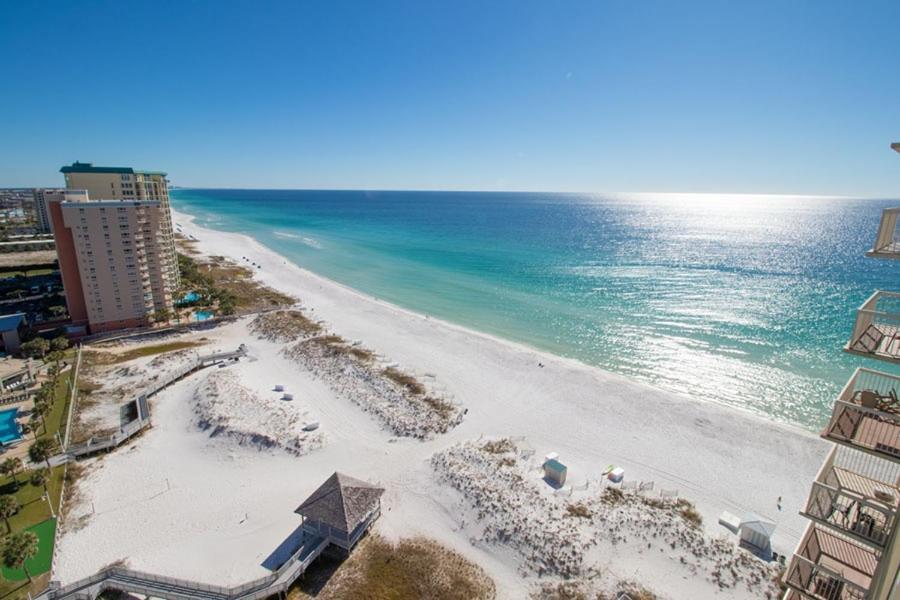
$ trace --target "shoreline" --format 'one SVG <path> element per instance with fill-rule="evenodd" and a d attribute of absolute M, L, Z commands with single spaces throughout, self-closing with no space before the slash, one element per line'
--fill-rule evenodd
<path fill-rule="evenodd" d="M 176 384 L 152 399 L 153 427 L 126 448 L 88 463 L 82 498 L 72 506 L 60 542 L 55 577 L 66 583 L 89 575 L 105 565 L 125 560 L 135 570 L 214 583 L 239 583 L 267 573 L 260 563 L 299 525 L 292 509 L 334 471 L 374 482 L 386 490 L 376 531 L 390 541 L 419 536 L 430 538 L 483 567 L 496 584 L 499 598 L 526 598 L 538 578 L 524 571 L 522 556 L 508 546 L 484 540 L 485 525 L 467 497 L 446 482 L 449 473 L 434 466 L 484 439 L 509 438 L 533 458 L 518 463 L 524 483 L 550 504 L 596 500 L 601 473 L 608 464 L 623 467 L 627 482 L 649 482 L 692 503 L 703 520 L 699 530 L 709 539 L 733 546 L 736 538 L 716 523 L 721 512 L 762 514 L 777 523 L 772 547 L 780 554 L 792 553 L 807 524 L 799 513 L 829 445 L 808 432 L 746 411 L 665 391 L 589 365 L 404 309 L 307 271 L 247 236 L 202 228 L 189 216 L 175 211 L 176 228 L 197 239 L 194 248 L 204 256 L 221 256 L 245 266 L 244 256 L 263 267 L 254 271 L 259 282 L 298 299 L 307 318 L 325 323 L 326 330 L 379 355 L 415 377 L 426 377 L 438 394 L 465 409 L 463 420 L 445 432 L 420 439 L 395 434 L 356 401 L 353 390 L 341 392 L 323 380 L 320 368 L 296 362 L 281 344 L 254 336 L 246 316 L 195 337 L 213 351 L 247 344 L 248 360 Z M 601 543 L 587 554 L 606 573 L 618 580 L 635 580 L 674 597 L 722 597 L 716 584 L 694 575 L 672 552 L 646 553 L 646 544 L 616 545 L 585 529 L 581 535 Z M 539 479 L 539 457 L 555 451 L 569 468 L 570 499 L 562 500 Z M 251 445 L 266 431 L 283 441 L 291 434 L 285 423 L 320 422 L 316 438 L 293 446 L 299 454 Z M 552 510 L 509 514 L 509 521 L 538 518 L 566 524 Z M 141 359 L 128 368 L 136 386 L 153 361 Z M 217 436 L 197 425 L 212 419 L 231 433 Z M 295 395 L 286 406 L 271 389 L 278 382 Z M 752 598 L 744 588 L 728 588 L 726 597 Z M 114 421 L 118 411 L 111 405 L 97 408 Z M 108 385 L 122 387 L 121 377 L 110 374 Z M 174 354 L 162 362 L 175 365 L 179 359 Z"/>
<path fill-rule="evenodd" d="M 505 345 L 514 350 L 538 355 L 550 360 L 566 362 L 573 368 L 597 371 L 611 378 L 618 378 L 629 385 L 641 386 L 658 393 L 670 395 L 689 402 L 712 405 L 741 414 L 752 419 L 757 419 L 771 426 L 782 428 L 789 433 L 803 435 L 818 439 L 817 430 L 807 429 L 798 424 L 779 420 L 751 409 L 723 402 L 696 398 L 684 393 L 661 388 L 647 382 L 611 371 L 576 358 L 564 356 L 526 343 L 489 333 L 410 309 L 372 295 L 303 267 L 247 234 L 224 231 L 196 224 L 196 216 L 172 208 L 173 222 L 177 227 L 185 225 L 194 231 L 216 236 L 230 236 L 257 247 L 258 251 L 282 262 L 301 272 L 304 276 L 318 281 L 325 285 L 332 286 L 365 302 L 377 304 L 391 311 L 432 323 L 495 343 Z M 292 293 L 275 283 L 267 281 L 268 286 L 284 293 Z M 248 266 L 237 258 L 230 256 L 231 260 L 243 266 Z M 254 277 L 260 277 L 260 271 L 254 271 Z"/>
<path fill-rule="evenodd" d="M 808 430 L 723 403 L 710 402 L 669 391 L 585 363 L 409 310 L 369 295 L 301 267 L 248 235 L 216 230 L 197 225 L 192 215 L 173 210 L 173 220 L 182 231 L 197 238 L 197 247 L 205 255 L 223 255 L 240 264 L 242 255 L 262 266 L 254 275 L 264 284 L 297 298 L 303 307 L 325 321 L 325 326 L 350 339 L 359 339 L 372 348 L 419 372 L 434 370 L 456 396 L 458 375 L 444 374 L 446 364 L 422 366 L 418 358 L 419 343 L 440 346 L 448 338 L 461 339 L 467 352 L 476 340 L 482 347 L 471 349 L 470 356 L 454 355 L 452 361 L 474 358 L 477 364 L 495 353 L 502 364 L 512 359 L 529 361 L 536 374 L 548 374 L 555 385 L 541 393 L 551 399 L 559 394 L 558 374 L 550 375 L 551 370 L 563 369 L 563 377 L 580 379 L 572 385 L 576 395 L 559 401 L 565 410 L 592 414 L 606 410 L 615 416 L 639 420 L 635 428 L 646 433 L 652 420 L 663 430 L 674 425 L 667 422 L 671 417 L 690 422 L 689 427 L 679 421 L 678 434 L 687 437 L 710 438 L 710 429 L 733 430 L 725 441 L 713 434 L 715 443 L 726 442 L 720 452 L 729 455 L 737 451 L 762 451 L 782 445 L 791 448 L 775 454 L 780 466 L 783 456 L 796 456 L 794 467 L 803 471 L 799 478 L 782 475 L 796 486 L 796 491 L 773 491 L 770 507 L 754 506 L 746 494 L 718 494 L 718 512 L 706 511 L 705 517 L 713 524 L 720 510 L 754 512 L 786 524 L 775 535 L 773 543 L 781 552 L 792 552 L 807 523 L 798 514 L 807 499 L 809 482 L 814 478 L 830 445 Z M 646 461 L 630 452 L 612 452 L 613 456 L 640 473 L 669 481 L 671 486 L 689 489 L 693 495 L 709 493 L 702 484 L 660 465 L 660 451 L 650 451 Z M 648 403 L 643 407 L 597 406 L 610 403 L 603 395 L 610 388 L 625 390 L 625 395 L 639 395 Z M 598 396 L 588 403 L 582 381 L 586 378 Z M 498 431 L 485 428 L 479 434 L 520 435 L 518 431 Z M 749 477 L 750 487 L 767 488 L 766 482 Z M 735 432 L 741 429 L 751 429 L 753 434 L 742 440 Z M 783 509 L 776 511 L 774 499 L 784 497 Z M 657 439 L 647 440 L 649 448 L 655 448 Z M 772 469 L 764 469 L 767 478 L 772 476 Z M 385 321 L 373 323 L 372 316 Z"/>

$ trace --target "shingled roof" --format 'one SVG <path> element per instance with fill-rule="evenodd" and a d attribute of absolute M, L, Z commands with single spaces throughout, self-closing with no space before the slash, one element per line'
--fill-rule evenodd
<path fill-rule="evenodd" d="M 384 489 L 340 473 L 335 472 L 294 511 L 305 517 L 328 525 L 338 530 L 349 533 L 365 518 L 378 503 Z"/>

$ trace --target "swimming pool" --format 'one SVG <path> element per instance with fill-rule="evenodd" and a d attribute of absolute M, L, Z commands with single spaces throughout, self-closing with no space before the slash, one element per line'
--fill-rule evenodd
<path fill-rule="evenodd" d="M 193 290 L 182 297 L 177 303 L 179 305 L 183 305 L 195 302 L 201 299 L 201 295 Z"/>
<path fill-rule="evenodd" d="M 194 314 L 194 319 L 197 321 L 204 321 L 210 319 L 214 316 L 214 313 L 210 311 L 196 311 Z"/>
<path fill-rule="evenodd" d="M 7 444 L 16 441 L 22 437 L 20 428 L 16 420 L 18 408 L 6 409 L 0 412 L 0 443 Z"/>

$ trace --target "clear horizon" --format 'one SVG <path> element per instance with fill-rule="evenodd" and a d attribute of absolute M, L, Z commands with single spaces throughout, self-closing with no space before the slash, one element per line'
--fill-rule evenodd
<path fill-rule="evenodd" d="M 0 76 L 7 84 L 0 98 L 0 114 L 5 115 L 0 187 L 62 186 L 61 166 L 76 161 L 165 171 L 176 186 L 258 189 L 350 189 L 436 191 L 546 191 L 580 193 L 701 193 L 812 195 L 889 198 L 900 196 L 900 162 L 889 144 L 900 140 L 900 79 L 896 75 L 894 29 L 900 18 L 900 3 L 883 0 L 852 6 L 835 0 L 786 3 L 770 0 L 738 6 L 705 0 L 675 5 L 658 0 L 634 4 L 612 2 L 423 4 L 405 2 L 308 4 L 270 3 L 264 11 L 243 3 L 222 2 L 212 10 L 200 4 L 164 3 L 10 4 L 0 25 L 0 51 L 13 58 L 0 65 Z"/>

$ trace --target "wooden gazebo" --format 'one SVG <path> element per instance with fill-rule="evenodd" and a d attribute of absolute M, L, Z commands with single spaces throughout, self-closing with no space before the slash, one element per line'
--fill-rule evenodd
<path fill-rule="evenodd" d="M 303 529 L 310 534 L 328 539 L 333 544 L 347 551 L 351 550 L 380 514 L 380 499 L 384 489 L 363 481 L 335 472 L 294 511 L 303 517 Z"/>

